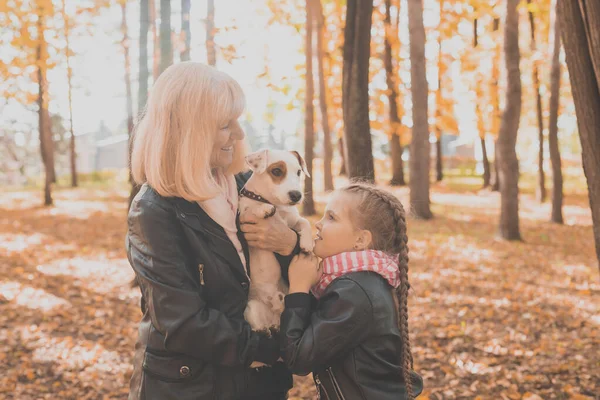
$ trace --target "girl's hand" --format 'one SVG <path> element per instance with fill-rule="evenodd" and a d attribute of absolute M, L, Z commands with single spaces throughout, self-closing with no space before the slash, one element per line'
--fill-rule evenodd
<path fill-rule="evenodd" d="M 289 269 L 290 293 L 308 293 L 312 287 L 320 280 L 322 273 L 322 269 L 317 257 L 313 254 L 300 253 L 293 258 L 290 264 Z"/>

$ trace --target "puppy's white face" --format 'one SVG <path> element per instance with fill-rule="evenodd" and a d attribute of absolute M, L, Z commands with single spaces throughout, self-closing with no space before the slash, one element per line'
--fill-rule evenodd
<path fill-rule="evenodd" d="M 254 187 L 258 188 L 259 194 L 275 205 L 294 205 L 300 203 L 303 197 L 302 187 L 301 183 L 302 173 L 309 175 L 303 158 L 296 152 L 281 150 L 261 150 L 250 154 L 246 158 L 246 162 L 253 171 L 252 179 Z"/>

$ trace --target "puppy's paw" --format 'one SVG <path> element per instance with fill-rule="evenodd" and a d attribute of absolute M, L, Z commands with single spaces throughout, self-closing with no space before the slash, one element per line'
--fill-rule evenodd
<path fill-rule="evenodd" d="M 299 244 L 302 251 L 302 252 L 307 253 L 312 253 L 314 246 L 314 242 L 311 236 L 309 235 L 301 235 L 300 238 L 300 242 Z"/>
<path fill-rule="evenodd" d="M 273 312 L 279 315 L 283 312 L 284 308 L 284 302 L 285 294 L 279 291 L 272 296 L 269 296 L 268 299 L 269 300 L 271 304 L 271 308 Z"/>
<path fill-rule="evenodd" d="M 265 203 L 253 209 L 253 214 L 258 218 L 263 218 L 265 219 L 271 217 L 275 214 L 276 210 L 276 208 L 274 205 Z"/>
<path fill-rule="evenodd" d="M 267 205 L 270 207 L 265 210 L 264 218 L 266 219 L 272 217 L 276 212 L 276 207 L 273 205 Z"/>

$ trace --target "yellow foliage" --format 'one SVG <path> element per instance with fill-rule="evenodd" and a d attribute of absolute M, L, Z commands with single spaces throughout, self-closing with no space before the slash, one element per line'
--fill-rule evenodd
<path fill-rule="evenodd" d="M 31 104 L 37 100 L 37 89 L 30 93 L 24 91 L 21 86 L 18 91 L 11 88 L 19 85 L 24 76 L 29 78 L 36 84 L 38 79 L 37 69 L 41 69 L 43 77 L 50 70 L 57 67 L 67 53 L 61 48 L 53 48 L 50 52 L 48 47 L 60 42 L 53 39 L 64 37 L 65 29 L 71 29 L 86 22 L 79 23 L 75 16 L 68 15 L 55 7 L 54 0 L 33 0 L 29 1 L 17 0 L 12 1 L 0 0 L 0 20 L 6 20 L 12 23 L 3 25 L 3 32 L 10 42 L 5 44 L 10 46 L 16 51 L 16 55 L 0 68 L 0 79 L 6 83 L 0 95 L 11 98 L 25 104 Z M 101 9 L 110 5 L 111 0 L 96 0 L 92 6 L 84 6 L 77 4 L 74 12 L 76 16 L 86 13 L 90 15 L 96 15 Z"/>

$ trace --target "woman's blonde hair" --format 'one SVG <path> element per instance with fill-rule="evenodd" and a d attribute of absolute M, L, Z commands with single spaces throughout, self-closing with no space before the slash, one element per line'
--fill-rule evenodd
<path fill-rule="evenodd" d="M 131 170 L 133 178 L 137 184 L 147 183 L 163 197 L 181 197 L 189 201 L 203 201 L 215 196 L 220 192 L 212 174 L 210 160 L 217 132 L 231 121 L 239 118 L 245 106 L 245 97 L 239 84 L 228 75 L 204 64 L 193 62 L 183 62 L 169 67 L 159 77 L 153 87 L 148 99 L 146 107 L 135 128 L 132 145 Z M 234 161 L 225 173 L 233 174 L 243 171 L 246 144 L 241 140 L 236 142 L 233 153 Z"/>

